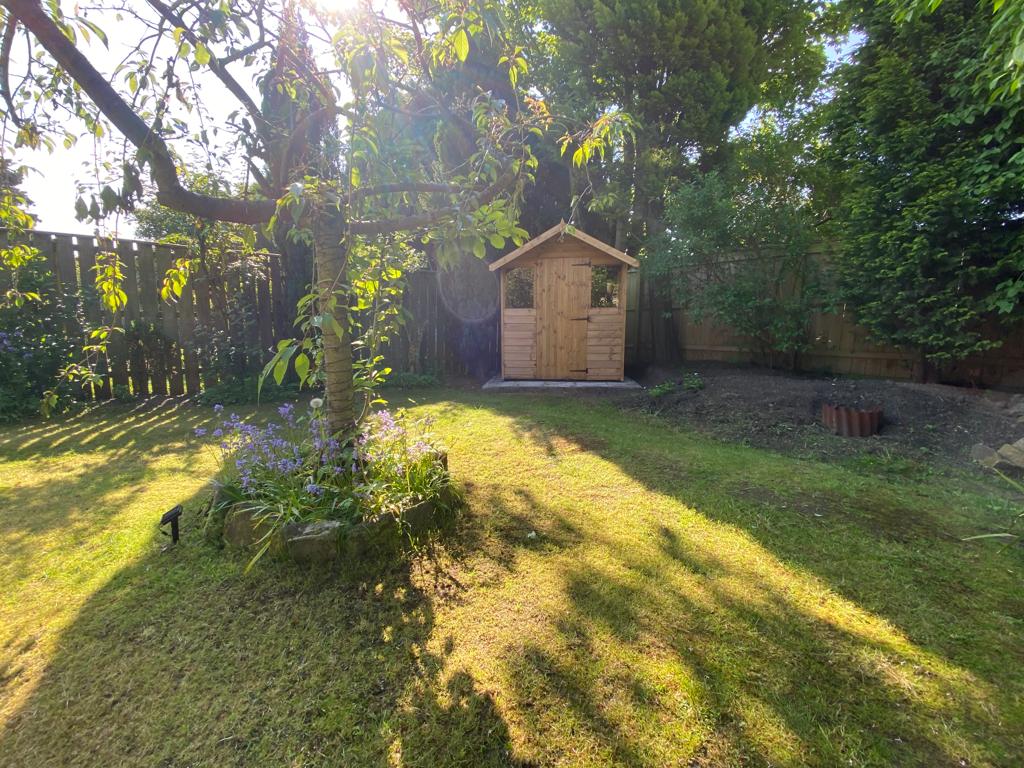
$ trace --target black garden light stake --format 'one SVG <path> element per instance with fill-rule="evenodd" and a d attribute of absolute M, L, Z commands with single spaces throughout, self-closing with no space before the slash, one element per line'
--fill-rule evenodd
<path fill-rule="evenodd" d="M 162 516 L 160 522 L 161 527 L 169 523 L 171 527 L 170 535 L 173 544 L 177 544 L 179 540 L 179 519 L 183 510 L 182 505 L 178 504 Z M 160 530 L 164 535 L 168 535 L 166 531 Z"/>

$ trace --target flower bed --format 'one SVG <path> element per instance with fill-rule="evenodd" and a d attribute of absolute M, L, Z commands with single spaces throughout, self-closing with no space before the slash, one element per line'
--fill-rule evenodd
<path fill-rule="evenodd" d="M 225 470 L 214 499 L 209 503 L 205 534 L 210 541 L 253 550 L 252 564 L 268 553 L 283 554 L 302 561 L 357 560 L 382 550 L 392 551 L 440 524 L 457 506 L 444 450 L 429 430 L 429 421 L 411 421 L 402 412 L 377 411 L 365 419 L 357 436 L 346 443 L 328 434 L 320 409 L 322 401 L 315 397 L 307 414 L 298 414 L 293 403 L 278 407 L 279 419 L 260 427 L 231 414 L 210 434 L 220 439 L 219 450 Z M 197 436 L 205 436 L 205 429 L 196 429 Z"/>

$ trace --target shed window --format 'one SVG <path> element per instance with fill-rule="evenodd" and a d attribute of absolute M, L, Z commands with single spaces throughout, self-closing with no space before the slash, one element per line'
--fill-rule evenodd
<path fill-rule="evenodd" d="M 591 308 L 607 308 L 619 306 L 619 289 L 621 268 L 614 266 L 593 266 L 591 284 Z"/>
<path fill-rule="evenodd" d="M 534 309 L 534 269 L 530 267 L 517 267 L 507 270 L 505 280 L 505 307 L 509 309 Z"/>

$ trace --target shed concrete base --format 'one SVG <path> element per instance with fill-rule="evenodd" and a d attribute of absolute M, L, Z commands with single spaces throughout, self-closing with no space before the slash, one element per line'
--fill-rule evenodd
<path fill-rule="evenodd" d="M 482 388 L 486 390 L 513 390 L 536 389 L 593 389 L 632 390 L 641 389 L 640 385 L 634 380 L 627 378 L 622 381 L 591 381 L 569 380 L 505 380 L 497 376 L 483 384 Z"/>

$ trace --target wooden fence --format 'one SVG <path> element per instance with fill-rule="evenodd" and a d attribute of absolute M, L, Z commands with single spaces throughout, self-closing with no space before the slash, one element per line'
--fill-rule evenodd
<path fill-rule="evenodd" d="M 666 362 L 672 359 L 761 364 L 744 339 L 731 328 L 706 321 L 697 323 L 679 303 L 670 300 L 639 274 L 628 286 L 626 360 L 634 365 Z M 919 378 L 922 371 L 920 355 L 913 349 L 898 349 L 873 343 L 865 330 L 853 320 L 850 312 L 842 310 L 837 313 L 821 311 L 812 315 L 810 328 L 811 348 L 800 357 L 800 369 L 815 372 L 903 380 Z M 1001 334 L 1002 346 L 942 368 L 940 380 L 950 383 L 1024 390 L 1024 326 Z M 827 262 L 828 252 L 823 249 L 817 256 Z"/>
<path fill-rule="evenodd" d="M 230 365 L 245 371 L 259 370 L 276 340 L 290 334 L 290 311 L 283 301 L 284 289 L 280 260 L 274 254 L 259 254 L 247 259 L 245 268 L 224 269 L 202 266 L 189 280 L 180 298 L 172 302 L 161 301 L 160 290 L 166 272 L 176 260 L 188 255 L 184 248 L 139 240 L 97 238 L 92 236 L 33 231 L 26 238 L 48 260 L 58 289 L 77 319 L 68 332 L 86 337 L 86 330 L 112 322 L 103 311 L 95 286 L 95 265 L 114 252 L 123 272 L 127 306 L 112 323 L 125 331 L 110 336 L 109 363 L 101 362 L 102 381 L 92 389 L 99 399 L 123 390 L 134 395 L 179 395 L 199 392 L 204 385 L 216 381 L 221 365 L 214 365 L 215 355 L 230 355 Z"/>
<path fill-rule="evenodd" d="M 228 368 L 231 375 L 247 375 L 260 371 L 277 341 L 292 336 L 292 307 L 288 306 L 281 263 L 277 254 L 256 254 L 235 268 L 224 270 L 209 264 L 190 277 L 181 297 L 171 302 L 162 301 L 159 291 L 168 267 L 189 254 L 184 247 L 131 239 L 113 239 L 32 230 L 25 238 L 48 261 L 59 294 L 74 321 L 65 331 L 86 341 L 89 329 L 109 323 L 125 330 L 111 337 L 108 359 L 97 366 L 102 379 L 89 393 L 101 400 L 121 391 L 135 396 L 192 394 L 219 380 L 220 372 Z M 387 363 L 396 370 L 452 376 L 486 378 L 498 369 L 497 316 L 497 283 L 484 264 L 477 259 L 455 271 L 419 271 L 410 273 L 404 301 L 408 321 L 385 351 Z M 123 270 L 127 307 L 114 321 L 103 311 L 95 286 L 95 265 L 114 252 Z"/>
<path fill-rule="evenodd" d="M 49 262 L 60 291 L 72 307 L 76 326 L 66 330 L 86 336 L 86 329 L 107 323 L 94 287 L 94 266 L 104 253 L 115 252 L 123 270 L 128 306 L 114 324 L 125 328 L 125 333 L 113 335 L 108 364 L 92 394 L 101 398 L 122 390 L 136 395 L 179 395 L 196 392 L 217 380 L 227 354 L 232 375 L 260 371 L 276 341 L 293 335 L 281 263 L 275 254 L 260 254 L 245 261 L 245 267 L 221 271 L 202 269 L 191 277 L 181 298 L 171 303 L 160 300 L 160 287 L 167 268 L 187 254 L 184 248 L 131 239 L 108 240 L 87 236 L 34 231 L 27 237 Z M 485 379 L 499 370 L 498 319 L 498 283 L 483 262 L 471 257 L 451 270 L 426 270 L 410 273 L 405 296 L 406 324 L 384 351 L 387 362 L 394 370 Z M 626 346 L 626 364 L 664 363 L 679 359 L 757 363 L 742 338 L 729 328 L 693 320 L 682 306 L 668 301 L 650 282 L 638 275 L 628 283 Z M 847 313 L 818 313 L 812 317 L 812 347 L 800 360 L 804 370 L 895 379 L 913 379 L 919 371 L 920 357 L 912 350 L 900 350 L 873 344 Z M 1004 335 L 1003 346 L 944 369 L 944 380 L 987 386 L 1024 389 L 1024 331 Z"/>
<path fill-rule="evenodd" d="M 399 337 L 384 351 L 388 364 L 396 370 L 485 380 L 501 369 L 498 339 L 498 279 L 481 260 L 473 259 L 450 270 L 427 270 L 410 273 L 404 303 L 408 318 Z"/>

